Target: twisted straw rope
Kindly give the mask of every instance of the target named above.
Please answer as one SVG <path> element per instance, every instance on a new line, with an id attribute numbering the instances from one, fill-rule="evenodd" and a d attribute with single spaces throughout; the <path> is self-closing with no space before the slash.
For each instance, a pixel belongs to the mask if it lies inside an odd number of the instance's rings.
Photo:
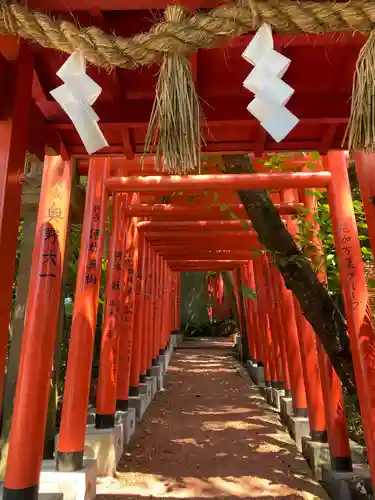
<path id="1" fill-rule="evenodd" d="M 216 8 L 208 12 L 200 12 L 179 22 L 168 21 L 164 20 L 154 25 L 147 33 L 139 34 L 131 38 L 124 38 L 107 34 L 96 27 L 81 28 L 70 22 L 53 19 L 44 13 L 32 11 L 16 3 L 8 4 L 3 0 L 0 4 L 0 34 L 15 34 L 38 43 L 43 46 L 70 53 L 77 49 L 81 50 L 89 62 L 98 66 L 105 67 L 117 66 L 127 68 L 150 64 L 160 59 L 164 53 L 185 54 L 201 48 L 212 48 L 223 39 L 234 37 L 253 30 L 263 22 L 268 22 L 276 32 L 289 33 L 320 33 L 336 31 L 356 31 L 367 33 L 372 30 L 375 19 L 375 1 L 354 0 L 346 3 L 282 0 L 274 4 L 264 0 L 256 3 L 252 0 L 245 5 L 243 0 Z"/>

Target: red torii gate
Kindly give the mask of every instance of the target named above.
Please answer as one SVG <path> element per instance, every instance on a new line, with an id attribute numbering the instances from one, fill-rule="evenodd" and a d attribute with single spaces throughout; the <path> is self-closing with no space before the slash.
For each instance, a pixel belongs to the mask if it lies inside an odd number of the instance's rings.
<path id="1" fill-rule="evenodd" d="M 200 269 L 219 270 L 241 268 L 242 279 L 257 290 L 257 303 L 245 299 L 246 321 L 251 358 L 264 367 L 266 383 L 274 387 L 283 387 L 292 397 L 295 416 L 309 416 L 312 440 L 324 441 L 327 431 L 333 467 L 339 470 L 351 469 L 350 449 L 342 406 L 340 384 L 325 354 L 318 345 L 318 353 L 314 350 L 315 336 L 278 272 L 264 255 L 257 258 L 243 244 L 260 249 L 256 234 L 250 228 L 239 231 L 240 222 L 224 220 L 198 221 L 158 220 L 140 221 L 132 215 L 143 205 L 142 193 L 173 191 L 178 187 L 200 189 L 198 176 L 123 179 L 110 176 L 110 159 L 91 159 L 75 303 L 60 435 L 57 453 L 58 470 L 79 470 L 82 466 L 87 414 L 87 406 L 99 281 L 108 188 L 114 190 L 109 262 L 118 263 L 108 275 L 106 293 L 107 310 L 103 330 L 96 424 L 101 428 L 113 427 L 116 408 L 126 408 L 127 394 L 136 394 L 139 385 L 168 343 L 170 331 L 178 327 L 177 303 L 178 271 Z M 49 176 L 44 179 L 31 278 L 31 300 L 28 305 L 22 356 L 10 445 L 5 492 L 21 489 L 32 479 L 37 486 L 41 461 L 37 461 L 43 447 L 43 411 L 47 405 L 49 370 L 35 370 L 37 359 L 45 368 L 52 360 L 54 331 L 41 327 L 50 323 L 53 308 L 57 309 L 59 290 L 55 279 L 63 273 L 42 257 L 51 253 L 46 233 L 46 207 L 54 193 L 53 186 L 65 187 L 63 198 L 66 204 L 69 198 L 68 183 L 62 184 L 61 172 L 68 176 L 69 163 L 61 170 L 63 161 L 57 157 L 47 162 Z M 366 316 L 367 291 L 357 232 L 350 197 L 345 152 L 331 152 L 323 160 L 329 171 L 311 173 L 261 174 L 244 175 L 243 185 L 239 176 L 230 177 L 231 189 L 272 186 L 281 189 L 283 204 L 278 206 L 286 218 L 310 198 L 297 200 L 291 191 L 287 202 L 288 188 L 326 187 L 329 193 L 346 310 L 371 468 L 373 463 L 371 438 L 375 411 L 372 405 L 372 349 L 373 329 Z M 209 175 L 202 178 L 202 189 L 230 188 L 224 182 L 226 175 Z M 27 430 L 26 420 L 39 431 L 26 453 L 20 454 L 19 447 Z M 52 230 L 64 231 L 62 211 L 48 215 Z M 32 389 L 35 393 L 31 402 L 23 400 Z M 164 212 L 151 205 L 141 210 Z M 125 191 L 137 193 L 129 196 L 127 209 Z M 353 269 L 346 267 L 349 255 Z M 120 272 L 118 279 L 114 280 L 114 272 Z M 318 363 L 324 377 L 318 375 Z M 113 355 L 118 352 L 118 363 Z"/>
<path id="2" fill-rule="evenodd" d="M 259 174 L 172 179 L 162 176 L 117 178 L 119 166 L 143 151 L 145 133 L 152 102 L 156 73 L 153 67 L 128 72 L 120 70 L 107 74 L 90 67 L 91 76 L 104 88 L 97 107 L 109 145 L 103 156 L 88 157 L 72 125 L 47 92 L 60 83 L 55 74 L 62 61 L 59 54 L 34 45 L 32 49 L 15 38 L 0 38 L 3 98 L 1 104 L 0 143 L 2 152 L 0 222 L 0 254 L 3 265 L 0 318 L 0 378 L 4 371 L 21 195 L 22 170 L 26 150 L 43 159 L 46 150 L 60 155 L 46 157 L 34 252 L 21 362 L 3 497 L 36 498 L 42 457 L 49 381 L 65 245 L 73 161 L 78 159 L 78 171 L 88 172 L 88 184 L 62 422 L 57 458 L 58 469 L 76 470 L 82 467 L 89 381 L 109 191 L 113 193 L 114 218 L 109 251 L 114 273 L 109 273 L 106 299 L 113 301 L 105 315 L 97 421 L 98 426 L 112 426 L 115 408 L 126 408 L 129 391 L 137 392 L 138 383 L 167 344 L 171 329 L 178 328 L 178 276 L 174 270 L 212 267 L 218 269 L 241 267 L 242 277 L 258 292 L 259 302 L 245 301 L 252 358 L 265 367 L 266 380 L 291 392 L 296 413 L 309 414 L 314 438 L 321 439 L 326 424 L 333 466 L 340 470 L 350 469 L 350 452 L 342 409 L 340 384 L 320 346 L 318 353 L 324 409 L 321 402 L 316 374 L 316 360 L 309 349 L 299 348 L 299 338 L 311 340 L 313 335 L 277 272 L 265 258 L 241 258 L 245 242 L 255 248 L 259 245 L 255 234 L 231 231 L 190 235 L 190 243 L 176 233 L 139 231 L 137 217 L 155 217 L 142 211 L 144 205 L 150 206 L 148 195 L 175 190 L 227 190 L 276 187 L 280 189 L 325 187 L 329 190 L 343 290 L 372 477 L 375 477 L 375 407 L 373 330 L 366 314 L 367 292 L 346 171 L 344 152 L 329 152 L 324 159 L 328 172 L 287 174 Z M 243 92 L 242 79 L 247 70 L 237 58 L 249 41 L 249 36 L 240 37 L 228 49 L 224 59 L 219 48 L 192 56 L 207 117 L 205 153 L 254 151 L 260 157 L 264 151 L 315 150 L 324 154 L 341 147 L 348 116 L 353 67 L 365 37 L 348 34 L 337 39 L 329 35 L 310 36 L 276 35 L 276 44 L 287 55 L 293 55 L 296 70 L 286 78 L 297 91 L 290 104 L 293 111 L 302 121 L 283 143 L 276 144 L 247 113 L 248 95 Z M 145 19 L 143 9 L 166 6 L 164 2 L 149 0 L 122 2 L 111 0 L 99 4 L 111 15 L 98 11 L 98 0 L 67 1 L 61 6 L 54 0 L 29 0 L 30 7 L 50 10 L 67 9 L 62 15 L 70 18 L 72 10 L 79 23 L 91 17 L 122 35 L 143 30 Z M 358 155 L 357 164 L 371 240 L 375 241 L 374 207 L 375 187 L 370 170 L 375 160 L 372 155 Z M 178 206 L 171 209 L 175 221 L 195 219 L 220 221 L 218 208 L 202 209 Z M 278 207 L 285 217 L 308 201 L 308 197 Z M 276 335 L 281 322 L 288 326 L 288 335 Z M 118 369 L 109 354 L 117 349 L 120 357 Z M 308 368 L 311 384 L 304 384 L 303 366 Z M 152 205 L 162 222 L 170 216 Z M 230 210 L 246 219 L 245 212 L 228 204 Z M 201 2 L 185 0 L 186 7 L 201 7 Z M 228 68 L 228 57 L 236 59 L 235 72 Z M 123 174 L 140 175 L 137 165 Z M 305 70 L 305 61 L 314 61 L 310 71 Z M 142 173 L 155 173 L 149 165 Z M 131 363 L 121 362 L 131 356 Z"/>

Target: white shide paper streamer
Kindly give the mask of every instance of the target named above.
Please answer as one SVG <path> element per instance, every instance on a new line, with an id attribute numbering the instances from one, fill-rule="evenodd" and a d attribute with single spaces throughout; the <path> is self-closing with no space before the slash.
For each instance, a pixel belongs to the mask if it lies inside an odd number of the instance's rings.
<path id="1" fill-rule="evenodd" d="M 255 117 L 276 142 L 281 142 L 299 122 L 299 119 L 288 110 L 285 106 L 294 92 L 294 89 L 284 82 L 282 78 L 289 67 L 291 60 L 274 50 L 274 45 L 271 27 L 265 23 L 259 29 L 243 53 L 242 56 L 245 60 L 254 66 L 254 68 L 243 83 L 245 88 L 254 93 L 254 98 L 247 107 L 248 111 Z"/>
<path id="2" fill-rule="evenodd" d="M 86 62 L 82 53 L 76 50 L 65 62 L 56 74 L 65 84 L 49 92 L 69 117 L 76 129 L 88 153 L 92 154 L 104 147 L 109 146 L 98 125 L 99 117 L 91 107 L 99 96 L 102 90 L 100 86 L 89 77 L 86 73 Z"/>

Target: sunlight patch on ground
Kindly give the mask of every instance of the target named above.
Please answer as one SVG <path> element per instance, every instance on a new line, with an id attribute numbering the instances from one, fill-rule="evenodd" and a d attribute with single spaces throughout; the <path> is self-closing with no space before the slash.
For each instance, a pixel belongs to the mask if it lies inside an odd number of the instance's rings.
<path id="1" fill-rule="evenodd" d="M 273 483 L 267 479 L 256 476 L 237 476 L 199 478 L 197 477 L 167 478 L 159 475 L 135 473 L 121 473 L 119 479 L 106 485 L 98 485 L 98 494 L 114 494 L 129 495 L 150 496 L 158 498 L 217 498 L 223 496 L 231 496 L 239 498 L 253 498 L 272 497 L 276 498 L 289 496 L 295 499 L 302 498 L 306 500 L 319 499 L 314 494 L 292 488 L 282 483 Z"/>
<path id="2" fill-rule="evenodd" d="M 188 444 L 201 448 L 205 447 L 204 446 L 203 444 L 198 444 L 196 440 L 197 439 L 189 438 L 184 438 L 180 439 L 172 439 L 171 442 L 183 445 L 184 444 Z"/>
<path id="3" fill-rule="evenodd" d="M 180 412 L 185 415 L 217 415 L 238 414 L 253 413 L 255 410 L 247 408 L 239 408 L 231 407 L 227 409 L 225 408 L 220 409 L 222 410 L 215 410 L 211 409 L 196 411 L 188 412 L 184 411 Z"/>
<path id="4" fill-rule="evenodd" d="M 257 446 L 253 448 L 252 449 L 253 452 L 266 453 L 279 453 L 283 451 L 280 447 L 274 444 L 269 443 L 265 442 L 262 442 Z"/>
<path id="5" fill-rule="evenodd" d="M 203 422 L 201 429 L 205 431 L 223 431 L 227 429 L 247 430 L 252 429 L 261 429 L 265 426 L 244 421 L 235 421 L 211 421 Z"/>

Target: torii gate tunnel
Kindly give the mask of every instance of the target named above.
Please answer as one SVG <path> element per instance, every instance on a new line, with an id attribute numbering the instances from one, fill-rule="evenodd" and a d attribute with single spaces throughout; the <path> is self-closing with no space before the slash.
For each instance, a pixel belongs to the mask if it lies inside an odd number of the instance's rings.
<path id="1" fill-rule="evenodd" d="M 21 200 L 22 173 L 26 151 L 45 160 L 31 270 L 20 363 L 3 494 L 4 500 L 36 500 L 38 495 L 55 340 L 65 256 L 72 179 L 76 174 L 88 177 L 60 431 L 56 451 L 56 470 L 69 472 L 83 469 L 87 416 L 104 244 L 108 235 L 106 285 L 96 409 L 96 428 L 105 429 L 114 427 L 116 410 L 127 410 L 130 397 L 139 394 L 140 386 L 169 345 L 171 333 L 180 328 L 180 272 L 202 270 L 233 271 L 240 325 L 248 347 L 248 356 L 255 366 L 263 367 L 266 386 L 282 389 L 291 397 L 295 417 L 308 417 L 312 442 L 328 442 L 332 469 L 339 471 L 353 470 L 341 384 L 324 349 L 249 222 L 245 208 L 240 202 L 236 191 L 270 189 L 271 196 L 291 235 L 298 234 L 293 214 L 302 213 L 313 222 L 317 201 L 310 189 L 327 190 L 357 388 L 372 479 L 375 485 L 375 331 L 368 305 L 368 291 L 347 171 L 348 155 L 341 149 L 349 114 L 353 69 L 365 36 L 348 34 L 336 38 L 329 35 L 277 35 L 274 40 L 280 51 L 297 61 L 287 78 L 296 90 L 289 107 L 302 121 L 282 143 L 275 143 L 246 111 L 249 97 L 241 86 L 248 67 L 239 59 L 251 36 L 238 37 L 222 56 L 221 49 L 203 50 L 191 56 L 193 71 L 207 120 L 204 130 L 208 172 L 203 175 L 173 176 L 157 174 L 150 159 L 141 167 L 138 155 L 143 151 L 156 80 L 154 67 L 108 72 L 89 69 L 104 90 L 97 107 L 109 146 L 98 155 L 88 156 L 72 124 L 48 92 L 60 84 L 56 72 L 63 62 L 61 54 L 38 46 L 32 48 L 15 37 L 0 37 L 1 91 L 0 154 L 0 260 L 3 266 L 0 293 L 0 395 L 3 391 Z M 67 0 L 58 4 L 53 0 L 28 0 L 31 8 L 56 11 L 63 9 L 62 16 L 70 18 L 72 12 L 84 26 L 87 19 L 95 19 L 95 24 L 127 36 L 148 27 L 148 8 L 165 8 L 164 0 L 105 0 Z M 355 160 L 373 251 L 375 247 L 375 155 L 356 153 Z M 305 165 L 315 161 L 301 152 L 287 162 L 299 172 L 268 172 L 263 166 L 266 151 L 319 151 L 324 168 L 306 172 Z M 219 174 L 212 156 L 223 153 L 255 154 L 259 168 L 254 174 Z M 197 194 L 193 204 L 177 198 L 164 204 L 159 198 L 178 192 Z M 219 274 L 209 282 L 210 291 L 222 302 L 223 284 Z M 216 0 L 187 0 L 182 3 L 191 8 L 217 6 Z M 240 283 L 256 291 L 257 300 L 241 299 Z M 311 241 L 320 247 L 317 225 L 312 224 Z M 223 214 L 222 204 L 240 220 L 230 220 Z M 111 203 L 111 228 L 106 235 L 107 211 Z M 235 71 L 228 68 L 227 57 L 235 59 Z M 325 283 L 325 270 L 320 268 L 319 279 Z M 312 71 L 305 70 L 306 62 L 312 60 Z"/>
<path id="2" fill-rule="evenodd" d="M 249 356 L 257 366 L 263 366 L 266 385 L 282 389 L 291 397 L 295 416 L 309 417 L 312 441 L 323 442 L 328 439 L 332 468 L 341 471 L 351 471 L 351 457 L 340 382 L 312 328 L 302 314 L 298 302 L 286 287 L 280 273 L 265 253 L 253 251 L 263 248 L 250 224 L 245 230 L 241 221 L 226 219 L 218 206 L 199 202 L 190 209 L 186 201 L 169 205 L 153 203 L 154 194 L 181 191 L 229 193 L 236 200 L 235 190 L 272 189 L 276 206 L 292 234 L 294 229 L 291 216 L 304 208 L 309 208 L 307 217 L 313 217 L 316 206 L 315 197 L 305 193 L 310 188 L 328 189 L 341 281 L 371 471 L 375 465 L 374 444 L 375 419 L 374 356 L 374 329 L 367 311 L 368 293 L 347 173 L 347 153 L 338 151 L 328 153 L 323 159 L 326 170 L 317 172 L 267 173 L 236 175 L 217 174 L 184 176 L 113 176 L 113 160 L 106 158 L 90 158 L 78 273 L 60 432 L 57 447 L 56 466 L 58 470 L 73 471 L 82 469 L 98 297 L 108 203 L 112 199 L 112 212 L 108 251 L 108 266 L 96 412 L 96 428 L 114 427 L 116 410 L 128 409 L 128 397 L 139 393 L 139 387 L 168 345 L 171 332 L 179 328 L 179 272 L 197 270 L 234 270 L 235 284 L 241 282 L 256 290 L 257 300 L 244 299 L 244 314 L 239 321 L 245 321 Z M 46 156 L 34 249 L 21 359 L 5 480 L 4 496 L 34 497 L 37 493 L 42 460 L 50 375 L 62 277 L 73 162 L 64 160 L 59 156 Z M 375 184 L 370 173 L 373 156 L 357 156 L 358 175 L 366 200 L 375 194 Z M 375 230 L 372 204 L 364 203 L 371 237 Z M 246 215 L 242 204 L 232 202 L 226 206 L 245 219 Z M 219 297 L 223 289 L 219 277 L 211 279 L 211 288 Z M 1 350 L 4 356 L 7 339 L 3 334 Z M 310 237 L 317 243 L 318 237 L 316 226 Z M 33 440 L 28 438 L 33 428 Z M 325 279 L 323 269 L 319 278 Z"/>

